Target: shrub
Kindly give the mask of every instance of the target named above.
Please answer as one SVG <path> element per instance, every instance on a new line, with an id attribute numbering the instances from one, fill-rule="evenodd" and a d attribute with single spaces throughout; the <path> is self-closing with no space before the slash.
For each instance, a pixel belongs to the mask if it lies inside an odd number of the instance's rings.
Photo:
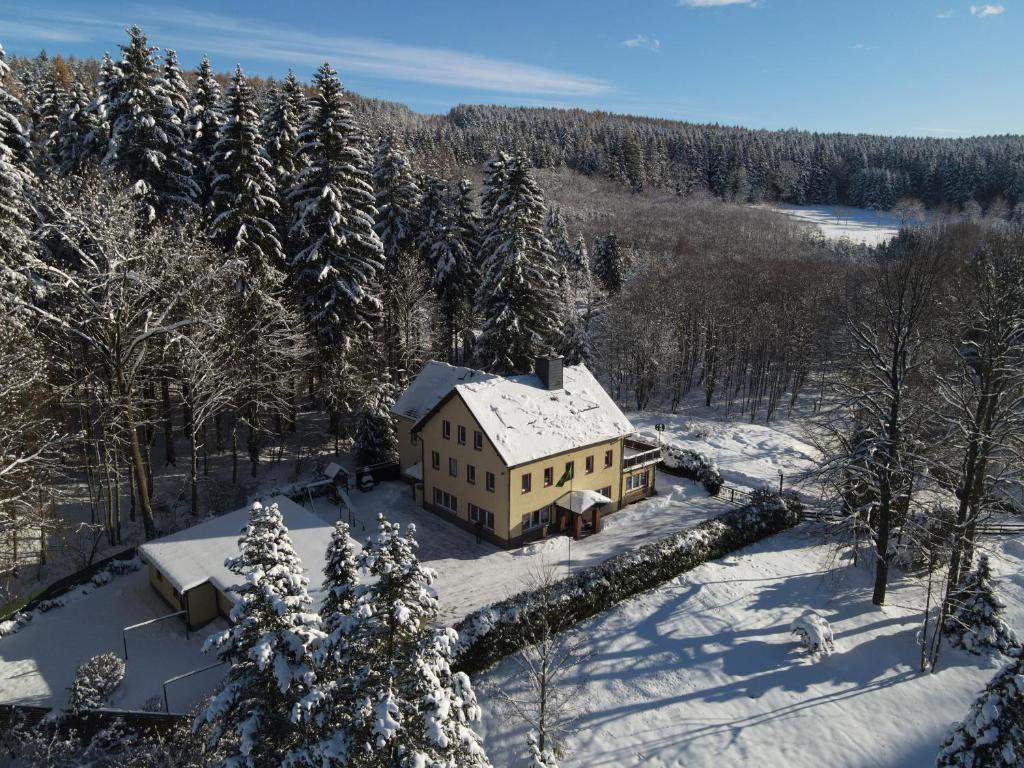
<path id="1" fill-rule="evenodd" d="M 717 496 L 723 484 L 723 480 L 717 465 L 711 458 L 694 450 L 682 447 L 676 444 L 669 443 L 662 446 L 662 461 L 661 466 L 666 472 L 701 482 L 708 493 L 713 496 Z"/>
<path id="2" fill-rule="evenodd" d="M 99 708 L 109 702 L 110 698 L 122 682 L 125 672 L 125 662 L 113 653 L 106 653 L 91 658 L 78 668 L 70 690 L 68 709 L 75 712 Z"/>
<path id="3" fill-rule="evenodd" d="M 834 651 L 834 639 L 832 629 L 828 621 L 812 610 L 807 610 L 791 623 L 791 633 L 797 636 L 802 647 L 814 656 L 828 656 Z"/>
<path id="4" fill-rule="evenodd" d="M 703 522 L 687 530 L 613 557 L 594 567 L 579 571 L 539 592 L 525 592 L 486 607 L 466 617 L 456 626 L 459 636 L 456 663 L 458 669 L 471 674 L 484 670 L 503 658 L 531 644 L 530 629 L 545 620 L 540 614 L 542 610 L 555 611 L 558 615 L 547 620 L 566 627 L 595 615 L 630 597 L 655 587 L 703 563 L 717 558 L 795 525 L 802 511 L 796 496 L 781 497 L 762 490 L 755 493 L 751 504 Z"/>

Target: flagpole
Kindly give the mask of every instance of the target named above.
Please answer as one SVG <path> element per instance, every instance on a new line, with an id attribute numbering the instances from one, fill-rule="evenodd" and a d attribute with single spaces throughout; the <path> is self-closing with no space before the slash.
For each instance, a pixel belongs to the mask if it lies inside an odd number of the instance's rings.
<path id="1" fill-rule="evenodd" d="M 567 571 L 567 576 L 571 574 L 571 542 L 573 539 L 575 531 L 575 520 L 574 518 L 575 512 L 572 504 L 573 500 L 572 493 L 573 492 L 574 472 L 575 465 L 573 460 L 572 466 L 572 470 L 570 473 L 570 485 L 569 498 L 570 519 L 569 556 Z"/>

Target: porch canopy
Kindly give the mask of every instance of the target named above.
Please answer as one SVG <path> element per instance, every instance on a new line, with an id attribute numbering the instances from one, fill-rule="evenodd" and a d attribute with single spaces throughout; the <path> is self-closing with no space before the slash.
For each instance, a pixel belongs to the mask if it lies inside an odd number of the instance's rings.
<path id="1" fill-rule="evenodd" d="M 579 515 L 584 513 L 596 506 L 611 503 L 612 500 L 606 496 L 596 491 L 590 490 L 574 490 L 567 493 L 557 499 L 555 505 L 574 514 Z"/>

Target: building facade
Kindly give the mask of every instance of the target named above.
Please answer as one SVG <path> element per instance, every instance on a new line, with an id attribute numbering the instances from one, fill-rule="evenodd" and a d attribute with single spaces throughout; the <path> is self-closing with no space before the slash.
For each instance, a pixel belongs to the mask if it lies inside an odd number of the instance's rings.
<path id="1" fill-rule="evenodd" d="M 416 484 L 417 498 L 426 508 L 502 546 L 514 546 L 561 531 L 581 535 L 584 531 L 599 532 L 602 517 L 652 494 L 660 449 L 636 438 L 633 427 L 584 366 L 562 368 L 560 359 L 545 359 L 535 375 L 501 377 L 431 362 L 395 405 L 399 424 L 400 458 L 403 474 Z"/>

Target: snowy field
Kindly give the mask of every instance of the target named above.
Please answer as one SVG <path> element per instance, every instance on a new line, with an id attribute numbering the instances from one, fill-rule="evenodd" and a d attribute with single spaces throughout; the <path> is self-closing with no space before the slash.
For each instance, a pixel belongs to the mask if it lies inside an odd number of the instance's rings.
<path id="1" fill-rule="evenodd" d="M 999 665 L 946 648 L 936 675 L 920 674 L 916 640 L 924 594 L 914 580 L 896 579 L 884 610 L 870 604 L 871 574 L 867 570 L 832 561 L 830 552 L 805 525 L 719 561 L 706 564 L 663 586 L 619 606 L 575 629 L 593 655 L 568 684 L 581 683 L 579 716 L 562 767 L 615 768 L 619 766 L 785 766 L 792 768 L 891 766 L 910 768 L 932 765 L 945 727 L 961 717 Z M 475 682 L 485 711 L 482 734 L 494 765 L 524 764 L 526 733 L 500 705 L 495 686 L 516 693 L 523 682 L 515 661 L 507 659 Z M 1007 541 L 993 553 L 993 569 L 1001 577 L 1011 625 L 1024 629 L 1024 542 Z M 790 622 L 810 607 L 832 622 L 836 645 L 835 654 L 814 664 L 801 653 L 789 631 Z"/>
<path id="2" fill-rule="evenodd" d="M 813 226 L 823 233 L 827 238 L 834 240 L 845 238 L 856 243 L 861 243 L 874 246 L 887 242 L 896 236 L 900 227 L 900 219 L 889 213 L 864 209 L 838 206 L 801 206 L 784 204 L 769 206 L 760 206 Z"/>

